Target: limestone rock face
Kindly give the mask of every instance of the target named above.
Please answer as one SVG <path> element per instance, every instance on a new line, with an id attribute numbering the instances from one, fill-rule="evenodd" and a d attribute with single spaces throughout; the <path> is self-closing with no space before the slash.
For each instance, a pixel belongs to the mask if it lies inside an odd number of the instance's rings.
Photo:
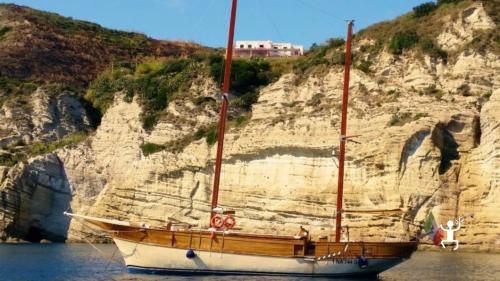
<path id="1" fill-rule="evenodd" d="M 407 209 L 403 214 L 374 215 L 344 214 L 344 233 L 351 240 L 378 241 L 398 241 L 409 238 L 431 209 L 440 223 L 461 216 L 465 218 L 463 228 L 456 234 L 464 248 L 473 250 L 500 251 L 500 203 L 499 199 L 500 177 L 500 57 L 494 53 L 463 50 L 456 61 L 444 62 L 426 57 L 421 59 L 411 52 L 399 57 L 383 52 L 375 60 L 370 75 L 353 68 L 350 89 L 348 120 L 348 135 L 355 136 L 347 145 L 344 204 L 346 209 Z M 9 237 L 24 229 L 44 236 L 47 230 L 75 242 L 93 234 L 74 219 L 62 228 L 52 228 L 52 223 L 60 218 L 52 215 L 69 206 L 72 212 L 162 226 L 170 218 L 207 228 L 216 147 L 207 144 L 204 138 L 187 143 L 180 151 L 171 147 L 146 156 L 140 146 L 148 142 L 163 144 L 181 141 L 201 127 L 217 122 L 214 106 L 194 101 L 201 97 L 210 100 L 216 92 L 214 82 L 201 80 L 185 95 L 197 98 L 170 104 L 161 120 L 152 132 L 143 131 L 140 117 L 142 110 L 136 100 L 128 103 L 118 94 L 93 137 L 75 147 L 61 149 L 52 154 L 9 169 L 0 169 L 2 201 L 12 205 L 3 215 L 3 231 Z M 314 237 L 333 234 L 336 203 L 342 69 L 333 67 L 326 72 L 299 80 L 294 74 L 288 74 L 261 90 L 258 102 L 253 105 L 250 119 L 244 125 L 229 127 L 226 135 L 219 204 L 236 210 L 237 226 L 246 231 L 262 233 L 295 234 L 302 224 Z M 464 21 L 476 26 L 478 21 L 487 23 L 478 5 L 473 12 L 463 14 Z M 32 208 L 33 198 L 48 203 Z M 12 194 L 21 194 L 17 202 Z"/>
<path id="2" fill-rule="evenodd" d="M 62 164 L 57 156 L 52 153 L 45 156 L 30 160 L 26 165 L 21 164 L 12 169 L 5 175 L 1 185 L 2 207 L 4 211 L 0 213 L 1 220 L 0 225 L 4 231 L 1 239 L 6 240 L 8 236 L 21 237 L 28 241 L 39 242 L 43 239 L 61 242 L 66 241 L 66 234 L 69 227 L 70 220 L 63 215 L 63 211 L 71 211 L 70 203 L 73 195 Z"/>
<path id="3" fill-rule="evenodd" d="M 446 50 L 454 50 L 463 45 L 472 41 L 474 37 L 473 36 L 475 31 L 486 30 L 496 28 L 495 24 L 489 16 L 488 16 L 481 3 L 478 3 L 466 9 L 460 14 L 458 18 L 450 22 L 443 33 L 438 36 L 438 43 Z"/>
<path id="4" fill-rule="evenodd" d="M 58 140 L 69 134 L 91 128 L 91 123 L 85 110 L 76 97 L 69 92 L 64 92 L 56 94 L 49 94 L 43 88 L 39 88 L 31 95 L 29 100 L 18 100 L 14 102 L 5 102 L 0 109 L 0 148 L 15 144 L 20 141 L 27 144 L 37 141 L 53 141 Z"/>

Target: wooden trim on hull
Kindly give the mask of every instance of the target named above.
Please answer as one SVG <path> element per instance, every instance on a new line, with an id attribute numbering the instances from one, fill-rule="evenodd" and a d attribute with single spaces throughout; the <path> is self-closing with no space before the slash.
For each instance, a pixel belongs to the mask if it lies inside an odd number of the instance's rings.
<path id="1" fill-rule="evenodd" d="M 304 238 L 297 238 L 293 236 L 253 234 L 245 233 L 202 230 L 171 230 L 156 228 L 145 228 L 137 226 L 129 226 L 113 224 L 106 221 L 92 220 L 87 218 L 86 221 L 108 232 L 114 238 L 131 242 L 164 247 L 182 249 L 192 249 L 198 251 L 205 251 L 217 253 L 224 253 L 280 257 L 302 257 L 321 258 L 329 255 L 338 258 L 351 258 L 361 256 L 368 258 L 388 258 L 392 257 L 403 258 L 409 258 L 417 248 L 419 242 L 342 242 L 310 241 Z"/>

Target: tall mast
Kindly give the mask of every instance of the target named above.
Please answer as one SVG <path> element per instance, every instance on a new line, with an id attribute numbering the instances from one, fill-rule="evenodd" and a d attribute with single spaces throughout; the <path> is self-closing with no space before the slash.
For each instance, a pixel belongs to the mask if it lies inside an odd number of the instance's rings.
<path id="1" fill-rule="evenodd" d="M 338 188 L 337 195 L 336 223 L 335 241 L 340 243 L 341 235 L 342 206 L 343 204 L 343 188 L 344 172 L 345 150 L 345 146 L 347 139 L 346 135 L 347 119 L 347 108 L 348 104 L 349 84 L 350 75 L 351 53 L 351 43 L 353 20 L 348 21 L 348 29 L 347 36 L 345 57 L 344 72 L 344 81 L 342 103 L 341 128 L 340 137 L 339 160 Z"/>
<path id="2" fill-rule="evenodd" d="M 213 210 L 218 206 L 218 198 L 220 179 L 221 167 L 223 148 L 225 128 L 226 116 L 228 104 L 228 95 L 230 84 L 231 63 L 232 59 L 235 21 L 236 16 L 237 0 L 232 0 L 229 30 L 226 54 L 224 78 L 222 93 L 222 102 L 220 110 L 220 115 L 217 136 L 217 148 L 215 168 L 215 173 L 211 205 L 211 213 L 210 220 L 215 214 Z"/>

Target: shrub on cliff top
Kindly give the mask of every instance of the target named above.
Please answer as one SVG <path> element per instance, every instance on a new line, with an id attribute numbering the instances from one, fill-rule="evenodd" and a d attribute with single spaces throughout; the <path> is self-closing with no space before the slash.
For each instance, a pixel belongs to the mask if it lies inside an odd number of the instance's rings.
<path id="1" fill-rule="evenodd" d="M 294 72 L 301 75 L 306 73 L 313 69 L 325 68 L 323 66 L 342 65 L 345 63 L 345 54 L 343 50 L 343 46 L 345 45 L 345 40 L 342 38 L 330 38 L 324 43 L 320 45 L 314 44 L 306 54 L 306 55 L 296 60 L 293 67 Z"/>
<path id="2" fill-rule="evenodd" d="M 258 88 L 267 85 L 278 78 L 282 74 L 273 70 L 270 63 L 266 60 L 259 58 L 253 58 L 249 59 L 234 59 L 231 68 L 230 92 L 238 98 L 231 103 L 234 105 L 242 108 L 246 110 L 250 110 L 252 105 L 258 100 Z M 209 59 L 211 76 L 222 86 L 224 70 L 225 70 L 224 60 L 222 56 L 211 56 Z"/>
<path id="3" fill-rule="evenodd" d="M 392 37 L 390 42 L 389 43 L 389 50 L 394 54 L 398 55 L 402 54 L 405 49 L 409 49 L 416 45 L 419 41 L 419 37 L 415 30 L 408 30 L 404 31 L 398 32 Z"/>
<path id="4" fill-rule="evenodd" d="M 437 8 L 436 4 L 433 2 L 427 2 L 425 3 L 424 3 L 414 7 L 413 9 L 414 13 L 414 16 L 418 18 L 421 17 L 425 16 L 429 14 Z"/>
<path id="5" fill-rule="evenodd" d="M 333 48 L 337 48 L 343 46 L 344 46 L 345 42 L 346 41 L 342 38 L 331 38 L 327 40 L 327 43 L 328 47 Z"/>
<path id="6" fill-rule="evenodd" d="M 154 60 L 141 63 L 136 66 L 125 64 L 105 72 L 92 82 L 85 96 L 86 99 L 103 114 L 113 101 L 115 93 L 121 91 L 125 93 L 125 100 L 130 102 L 135 95 L 143 107 L 143 113 L 142 117 L 143 127 L 147 130 L 152 130 L 160 116 L 161 111 L 165 109 L 170 101 L 186 96 L 181 93 L 187 93 L 193 82 L 197 77 L 209 74 L 217 83 L 222 84 L 224 65 L 224 58 L 215 51 L 209 51 L 192 55 L 187 58 L 182 58 L 163 60 Z M 235 59 L 232 64 L 230 92 L 238 98 L 231 103 L 248 111 L 258 98 L 258 88 L 268 84 L 273 81 L 281 75 L 281 71 L 274 71 L 268 61 L 261 59 Z"/>
<path id="7" fill-rule="evenodd" d="M 236 96 L 241 96 L 249 92 L 254 91 L 259 87 L 268 84 L 280 75 L 279 74 L 273 73 L 269 62 L 260 58 L 254 58 L 250 59 L 234 59 L 231 66 L 231 71 L 230 88 L 232 93 Z M 224 71 L 225 68 L 223 56 L 211 56 L 209 59 L 211 76 L 222 86 Z"/>

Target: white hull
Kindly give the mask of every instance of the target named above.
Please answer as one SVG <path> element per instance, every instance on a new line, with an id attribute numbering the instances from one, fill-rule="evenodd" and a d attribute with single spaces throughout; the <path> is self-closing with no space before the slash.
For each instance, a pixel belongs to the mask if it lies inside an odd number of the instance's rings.
<path id="1" fill-rule="evenodd" d="M 197 273 L 210 274 L 247 274 L 284 275 L 331 276 L 366 275 L 375 275 L 402 262 L 404 258 L 386 258 L 368 259 L 368 268 L 362 269 L 358 266 L 357 259 L 315 260 L 316 259 L 299 258 L 273 257 L 253 255 L 222 253 L 215 251 L 210 252 L 204 251 L 195 251 L 196 256 L 190 259 L 186 257 L 187 250 L 133 242 L 114 238 L 115 242 L 122 254 L 130 272 L 138 272 L 162 274 L 175 272 L 193 274 Z"/>

